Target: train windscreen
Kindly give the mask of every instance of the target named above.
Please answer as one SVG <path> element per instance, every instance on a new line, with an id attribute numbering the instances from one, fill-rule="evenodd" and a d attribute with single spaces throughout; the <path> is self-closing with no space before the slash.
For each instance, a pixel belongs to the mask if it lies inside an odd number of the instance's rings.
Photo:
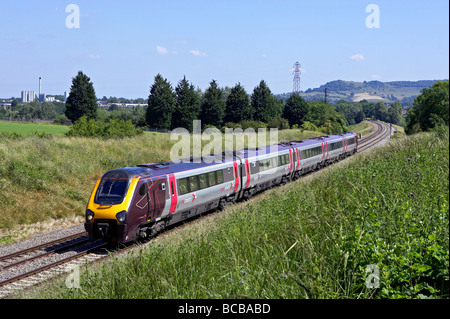
<path id="1" fill-rule="evenodd" d="M 127 173 L 123 171 L 112 171 L 105 174 L 102 179 L 98 187 L 95 199 L 95 203 L 103 206 L 108 205 L 116 205 L 122 203 L 125 197 L 129 184 L 130 179 Z"/>

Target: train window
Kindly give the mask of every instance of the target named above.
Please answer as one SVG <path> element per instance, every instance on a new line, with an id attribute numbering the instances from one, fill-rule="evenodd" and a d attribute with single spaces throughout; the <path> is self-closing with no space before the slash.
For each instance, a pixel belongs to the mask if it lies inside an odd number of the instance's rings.
<path id="1" fill-rule="evenodd" d="M 209 172 L 208 174 L 207 172 L 209 186 L 213 186 L 217 184 L 216 181 L 215 172 Z"/>
<path id="2" fill-rule="evenodd" d="M 224 183 L 224 179 L 223 172 L 224 171 L 220 170 L 215 172 L 216 174 L 216 178 L 217 184 L 221 184 Z"/>
<path id="3" fill-rule="evenodd" d="M 139 194 L 140 196 L 144 196 L 146 193 L 146 188 L 144 183 L 139 189 Z"/>
<path id="4" fill-rule="evenodd" d="M 183 178 L 178 181 L 179 191 L 180 195 L 182 195 L 188 193 L 188 185 L 187 178 Z"/>
<path id="5" fill-rule="evenodd" d="M 313 148 L 301 151 L 304 153 L 300 156 L 304 159 L 305 159 L 319 155 L 323 154 L 322 153 L 322 146 L 318 146 L 318 147 Z"/>
<path id="6" fill-rule="evenodd" d="M 268 169 L 269 169 L 271 164 L 270 159 L 266 159 L 264 160 L 260 160 L 259 163 L 260 171 L 264 171 Z"/>
<path id="7" fill-rule="evenodd" d="M 341 149 L 343 146 L 342 141 L 338 142 L 336 142 L 331 144 L 330 146 L 329 144 L 329 151 L 333 151 L 339 149 Z"/>
<path id="8" fill-rule="evenodd" d="M 278 158 L 278 165 L 281 166 L 285 165 L 289 163 L 289 154 L 284 154 L 286 155 L 280 155 Z"/>
<path id="9" fill-rule="evenodd" d="M 202 174 L 198 176 L 199 178 L 199 188 L 202 189 L 203 189 L 208 187 L 207 180 L 207 174 L 205 173 L 206 174 Z"/>
<path id="10" fill-rule="evenodd" d="M 278 159 L 278 157 L 274 157 L 276 158 L 271 158 L 270 168 L 272 168 L 277 167 Z"/>
<path id="11" fill-rule="evenodd" d="M 171 193 L 173 197 L 175 195 L 175 191 L 174 182 L 173 181 L 169 182 L 171 183 L 170 188 L 171 186 Z"/>
<path id="12" fill-rule="evenodd" d="M 312 156 L 322 155 L 321 154 L 323 153 L 322 146 L 318 146 L 320 147 L 313 148 L 312 151 Z"/>
<path id="13" fill-rule="evenodd" d="M 194 192 L 198 190 L 199 188 L 198 184 L 198 180 L 197 176 L 192 176 L 188 178 L 188 183 L 190 192 Z"/>

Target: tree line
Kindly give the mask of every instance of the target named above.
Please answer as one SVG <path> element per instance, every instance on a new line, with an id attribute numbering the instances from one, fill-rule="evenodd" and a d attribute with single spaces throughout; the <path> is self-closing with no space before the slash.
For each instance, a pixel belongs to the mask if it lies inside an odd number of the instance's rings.
<path id="1" fill-rule="evenodd" d="M 367 118 L 377 119 L 406 127 L 408 133 L 426 130 L 435 125 L 441 123 L 448 125 L 448 82 L 438 82 L 429 89 L 424 89 L 417 98 L 406 119 L 402 114 L 402 105 L 398 102 L 393 102 L 389 107 L 383 102 L 369 102 L 365 100 L 358 102 L 350 102 L 341 100 L 334 104 L 327 104 L 324 100 L 306 101 L 298 94 L 291 94 L 287 99 L 275 98 L 266 82 L 262 79 L 249 95 L 239 82 L 233 87 L 221 88 L 215 79 L 211 81 L 208 88 L 203 92 L 184 77 L 173 88 L 170 82 L 160 74 L 156 75 L 150 89 L 146 107 L 122 108 L 108 111 L 98 108 L 94 87 L 89 77 L 81 71 L 72 80 L 72 87 L 64 109 L 61 105 L 53 107 L 52 116 L 58 115 L 75 123 L 84 116 L 88 120 L 98 120 L 105 123 L 111 120 L 129 122 L 136 127 L 169 130 L 180 127 L 192 130 L 193 120 L 201 120 L 204 128 L 213 126 L 222 129 L 227 127 L 236 128 L 260 127 L 285 129 L 296 128 L 319 131 L 328 134 L 341 133 L 347 130 L 347 126 L 358 123 Z M 15 106 L 15 113 L 24 117 L 46 113 L 42 110 L 50 105 L 35 103 Z M 9 111 L 0 110 L 0 118 Z M 427 106 L 430 102 L 434 106 Z"/>
<path id="2" fill-rule="evenodd" d="M 146 115 L 146 122 L 151 127 L 169 130 L 178 127 L 191 129 L 193 120 L 200 119 L 204 127 L 214 126 L 218 128 L 229 127 L 275 127 L 280 129 L 291 128 L 300 128 L 316 130 L 329 134 L 336 133 L 341 133 L 347 130 L 347 126 L 358 123 L 367 117 L 381 120 L 401 125 L 405 125 L 400 102 L 394 102 L 389 108 L 382 102 L 375 103 L 366 101 L 356 102 L 339 101 L 335 104 L 328 104 L 323 101 L 306 101 L 298 94 L 292 94 L 285 100 L 275 97 L 263 79 L 249 95 L 240 83 L 231 88 L 220 88 L 216 80 L 211 81 L 208 88 L 203 93 L 184 77 L 174 89 L 170 82 L 159 73 L 155 78 L 150 90 Z"/>

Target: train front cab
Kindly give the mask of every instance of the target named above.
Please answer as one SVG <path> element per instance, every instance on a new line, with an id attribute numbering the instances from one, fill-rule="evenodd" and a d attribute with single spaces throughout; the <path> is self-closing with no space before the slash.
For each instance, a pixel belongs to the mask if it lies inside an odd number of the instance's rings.
<path id="1" fill-rule="evenodd" d="M 129 213 L 130 205 L 132 201 L 140 176 L 136 176 L 124 169 L 108 171 L 104 176 L 97 181 L 88 203 L 86 211 L 86 217 L 85 228 L 89 235 L 89 240 L 93 241 L 101 238 L 108 242 L 119 243 L 129 241 L 130 226 L 131 224 L 126 221 L 130 219 Z"/>

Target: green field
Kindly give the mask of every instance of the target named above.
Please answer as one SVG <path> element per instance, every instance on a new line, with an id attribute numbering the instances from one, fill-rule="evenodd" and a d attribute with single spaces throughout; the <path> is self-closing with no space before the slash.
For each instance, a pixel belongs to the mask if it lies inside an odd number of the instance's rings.
<path id="1" fill-rule="evenodd" d="M 0 133 L 3 132 L 13 134 L 17 134 L 25 136 L 36 134 L 50 134 L 58 136 L 64 136 L 65 133 L 69 131 L 69 127 L 64 125 L 44 124 L 26 123 L 20 122 L 16 122 L 0 121 Z"/>
<path id="2" fill-rule="evenodd" d="M 81 289 L 68 289 L 63 281 L 46 286 L 37 293 L 40 298 L 221 298 L 449 298 L 449 143 L 448 131 L 445 135 L 422 134 L 396 140 L 383 147 L 357 155 L 320 173 L 269 191 L 257 198 L 227 208 L 224 212 L 173 233 L 161 235 L 146 248 L 125 258 L 117 258 L 94 269 L 84 272 L 81 278 Z M 379 280 L 372 274 L 375 268 L 379 273 Z"/>

